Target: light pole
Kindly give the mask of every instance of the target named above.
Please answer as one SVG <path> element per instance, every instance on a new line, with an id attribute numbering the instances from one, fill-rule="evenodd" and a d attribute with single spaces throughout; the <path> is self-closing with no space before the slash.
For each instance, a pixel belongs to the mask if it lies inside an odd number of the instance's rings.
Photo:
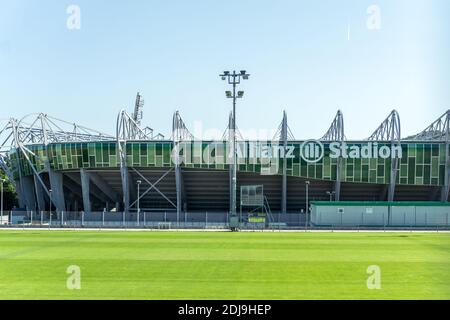
<path id="1" fill-rule="evenodd" d="M 137 180 L 136 182 L 137 184 L 137 226 L 139 226 L 139 222 L 140 206 L 140 185 L 142 182 L 141 180 Z"/>
<path id="2" fill-rule="evenodd" d="M 52 189 L 49 189 L 49 197 L 50 201 L 49 206 L 49 227 L 51 227 L 52 215 Z"/>
<path id="3" fill-rule="evenodd" d="M 309 189 L 310 181 L 305 181 L 306 195 L 306 215 L 305 224 L 307 227 L 308 221 L 309 205 Z"/>
<path id="4" fill-rule="evenodd" d="M 329 201 L 331 202 L 333 198 L 333 196 L 334 196 L 336 192 L 334 191 L 326 191 L 326 194 L 329 195 L 329 199 L 330 197 Z"/>
<path id="5" fill-rule="evenodd" d="M 2 178 L 1 180 L 0 178 L 1 182 L 1 207 L 0 211 L 1 209 L 0 224 L 4 225 L 3 224 L 3 185 L 6 180 Z"/>
<path id="6" fill-rule="evenodd" d="M 240 73 L 225 71 L 220 76 L 223 81 L 227 80 L 229 85 L 230 83 L 233 87 L 233 91 L 226 91 L 226 97 L 233 99 L 232 121 L 230 129 L 232 134 L 231 148 L 233 155 L 232 170 L 231 203 L 231 216 L 236 218 L 236 202 L 237 177 L 236 140 L 236 100 L 239 98 L 243 98 L 244 91 L 240 91 L 236 92 L 236 86 L 241 82 L 241 76 L 243 80 L 248 80 L 249 76 L 244 69 L 239 72 Z"/>

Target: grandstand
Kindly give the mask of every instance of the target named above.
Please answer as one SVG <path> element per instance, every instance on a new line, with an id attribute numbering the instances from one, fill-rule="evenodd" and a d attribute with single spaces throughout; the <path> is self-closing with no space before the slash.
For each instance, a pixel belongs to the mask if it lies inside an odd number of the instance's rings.
<path id="1" fill-rule="evenodd" d="M 1 131 L 0 165 L 15 185 L 18 192 L 20 207 L 28 211 L 47 211 L 51 208 L 57 212 L 89 212 L 100 211 L 133 213 L 138 209 L 150 212 L 230 212 L 230 170 L 233 165 L 229 146 L 230 130 L 225 133 L 223 139 L 212 141 L 201 141 L 190 133 L 178 112 L 174 113 L 170 137 L 166 137 L 141 124 L 143 101 L 138 92 L 134 112 L 130 115 L 124 109 L 118 113 L 115 134 L 107 134 L 40 113 L 25 116 L 21 119 L 9 119 L 2 124 Z M 344 130 L 344 115 L 339 110 L 327 132 L 316 139 L 297 139 L 292 135 L 285 111 L 276 135 L 269 141 L 249 141 L 237 133 L 237 203 L 239 207 L 241 186 L 263 186 L 265 202 L 271 213 L 298 213 L 306 210 L 307 201 L 434 201 L 448 202 L 449 198 L 449 110 L 424 130 L 413 136 L 402 138 L 399 114 L 394 109 L 371 135 L 362 140 L 347 140 Z M 227 128 L 231 128 L 232 118 L 231 114 Z"/>

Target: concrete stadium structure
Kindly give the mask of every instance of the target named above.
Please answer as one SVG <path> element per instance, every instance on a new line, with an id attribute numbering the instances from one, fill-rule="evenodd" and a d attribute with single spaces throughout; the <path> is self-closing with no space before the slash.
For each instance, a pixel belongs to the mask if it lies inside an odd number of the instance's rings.
<path id="1" fill-rule="evenodd" d="M 135 211 L 139 203 L 141 210 L 154 211 L 224 211 L 230 210 L 230 156 L 229 143 L 232 132 L 228 130 L 220 141 L 198 141 L 188 130 L 178 112 L 173 115 L 171 138 L 155 134 L 151 128 L 141 126 L 142 102 L 138 94 L 134 113 L 130 116 L 124 109 L 118 114 L 115 135 L 105 134 L 42 114 L 27 115 L 20 120 L 8 119 L 1 127 L 0 165 L 14 183 L 18 192 L 20 207 L 29 210 L 46 211 L 50 205 L 57 211 L 100 211 L 104 209 L 115 211 Z M 307 181 L 309 182 L 309 200 L 360 201 L 448 201 L 450 165 L 449 134 L 450 110 L 417 135 L 401 138 L 400 118 L 395 109 L 367 139 L 349 142 L 345 137 L 343 113 L 339 111 L 325 135 L 315 140 L 295 140 L 289 128 L 285 112 L 277 133 L 271 141 L 250 141 L 238 138 L 237 195 L 238 207 L 240 185 L 263 185 L 265 202 L 272 212 L 298 212 L 305 210 Z M 233 121 L 230 115 L 228 128 Z"/>

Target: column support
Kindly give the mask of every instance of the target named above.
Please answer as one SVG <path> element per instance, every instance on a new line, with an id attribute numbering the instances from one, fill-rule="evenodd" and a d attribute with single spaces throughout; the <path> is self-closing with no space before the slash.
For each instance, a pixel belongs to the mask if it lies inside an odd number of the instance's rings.
<path id="1" fill-rule="evenodd" d="M 80 176 L 82 193 L 83 201 L 83 205 L 84 211 L 88 213 L 92 211 L 90 197 L 90 173 L 85 170 L 87 169 L 80 169 Z"/>
<path id="2" fill-rule="evenodd" d="M 340 201 L 341 187 L 341 177 L 343 161 L 342 157 L 338 157 L 337 160 L 336 174 L 335 189 L 335 201 Z"/>
<path id="3" fill-rule="evenodd" d="M 287 115 L 285 111 L 283 113 L 282 127 L 281 130 L 281 138 L 283 145 L 283 160 L 282 181 L 282 188 L 281 209 L 282 213 L 286 213 L 287 209 L 287 160 L 286 156 L 287 150 L 287 140 L 288 136 L 287 131 L 288 131 L 287 122 Z"/>
<path id="4" fill-rule="evenodd" d="M 36 202 L 34 185 L 34 181 L 33 176 L 24 176 L 26 177 L 22 177 L 22 187 L 24 199 L 23 199 L 27 210 L 29 211 L 37 209 L 36 208 Z"/>
<path id="5" fill-rule="evenodd" d="M 444 184 L 442 187 L 441 192 L 441 198 L 440 200 L 444 202 L 448 202 L 448 199 L 450 187 L 450 164 L 449 145 L 448 133 L 447 131 L 446 142 L 446 148 L 445 157 L 446 161 L 445 165 Z"/>
<path id="6" fill-rule="evenodd" d="M 43 186 L 41 184 L 38 177 L 35 176 L 37 175 L 33 175 L 35 191 L 36 192 L 37 206 L 39 211 L 44 211 L 46 210 L 44 194 Z"/>
<path id="7" fill-rule="evenodd" d="M 52 190 L 52 201 L 55 206 L 57 211 L 59 212 L 64 211 L 66 211 L 65 204 L 65 200 L 63 186 L 63 175 L 61 172 L 57 172 L 52 169 L 49 169 L 48 173 L 49 175 L 51 188 Z"/>

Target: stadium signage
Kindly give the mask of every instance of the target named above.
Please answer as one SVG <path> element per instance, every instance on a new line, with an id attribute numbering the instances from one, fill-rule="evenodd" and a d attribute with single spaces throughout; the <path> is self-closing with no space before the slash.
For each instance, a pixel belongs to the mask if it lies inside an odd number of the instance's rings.
<path id="1" fill-rule="evenodd" d="M 331 142 L 329 145 L 329 157 L 334 159 L 338 158 L 351 159 L 373 159 L 380 158 L 384 159 L 393 158 L 402 158 L 402 149 L 400 145 L 391 145 L 389 146 L 385 145 L 381 146 L 376 142 L 368 142 L 364 145 L 361 146 L 357 145 L 349 145 L 344 142 Z M 300 147 L 300 155 L 302 159 L 309 163 L 315 163 L 320 161 L 324 157 L 325 151 L 324 145 L 321 141 L 315 140 L 306 140 Z"/>
<path id="2" fill-rule="evenodd" d="M 257 143 L 249 142 L 248 152 L 249 158 L 260 158 L 267 159 L 278 158 L 282 158 L 287 157 L 285 158 L 291 159 L 295 158 L 294 152 L 296 147 L 292 146 L 287 146 L 285 147 L 281 145 L 275 144 L 268 145 Z M 238 157 L 245 158 L 246 153 L 245 146 L 240 148 L 238 144 L 237 153 Z"/>
<path id="3" fill-rule="evenodd" d="M 191 143 L 182 143 L 177 147 L 173 148 L 171 157 L 173 162 L 184 163 L 205 163 L 228 164 L 232 163 L 232 149 L 230 144 L 213 142 L 208 144 L 208 147 L 201 150 L 191 149 Z M 295 146 L 289 145 L 285 147 L 277 143 L 257 142 L 236 142 L 236 154 L 238 159 L 249 159 L 250 163 L 266 162 L 270 162 L 274 159 L 283 158 L 294 159 Z"/>
<path id="4" fill-rule="evenodd" d="M 276 159 L 282 158 L 293 159 L 298 155 L 305 161 L 309 163 L 316 163 L 324 158 L 326 149 L 329 151 L 328 156 L 333 159 L 339 158 L 350 159 L 365 159 L 380 158 L 384 159 L 393 158 L 402 158 L 402 150 L 401 146 L 397 144 L 388 145 L 384 144 L 380 146 L 378 142 L 369 142 L 362 144 L 348 144 L 345 142 L 332 142 L 325 144 L 318 140 L 306 140 L 301 144 L 297 154 L 295 145 L 282 146 L 278 141 L 274 142 L 237 142 L 236 147 L 237 158 L 240 160 L 248 158 L 250 163 L 269 163 Z M 182 143 L 172 150 L 172 161 L 175 163 L 192 163 L 197 164 L 206 163 L 227 164 L 232 163 L 232 149 L 228 143 L 212 142 L 205 147 L 201 144 L 196 144 L 203 146 L 198 148 L 192 148 L 192 143 Z"/>

